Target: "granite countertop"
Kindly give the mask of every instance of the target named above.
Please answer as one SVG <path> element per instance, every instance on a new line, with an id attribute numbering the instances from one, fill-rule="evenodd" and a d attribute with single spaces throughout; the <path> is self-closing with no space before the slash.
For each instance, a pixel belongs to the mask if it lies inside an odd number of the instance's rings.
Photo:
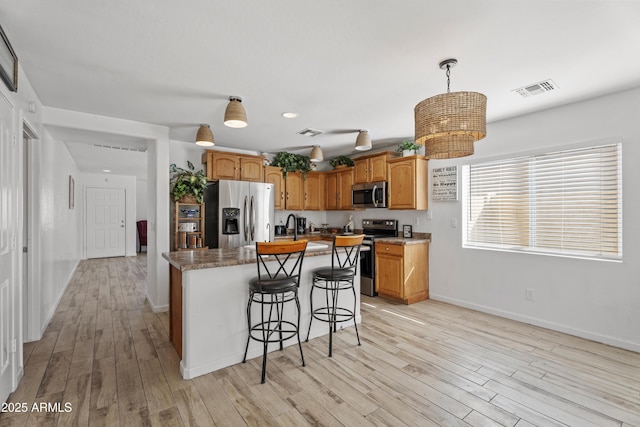
<path id="1" fill-rule="evenodd" d="M 426 243 L 431 243 L 431 233 L 420 233 L 414 232 L 412 238 L 396 237 L 380 237 L 375 239 L 375 243 L 383 243 L 401 245 L 406 245 Z"/>
<path id="2" fill-rule="evenodd" d="M 256 253 L 254 249 L 242 248 L 222 249 L 220 248 L 216 249 L 166 252 L 161 255 L 174 267 L 182 271 L 224 267 L 256 263 Z M 327 255 L 331 255 L 331 243 L 326 249 L 308 250 L 305 253 L 305 257 Z M 368 247 L 362 246 L 361 251 L 369 250 Z"/>

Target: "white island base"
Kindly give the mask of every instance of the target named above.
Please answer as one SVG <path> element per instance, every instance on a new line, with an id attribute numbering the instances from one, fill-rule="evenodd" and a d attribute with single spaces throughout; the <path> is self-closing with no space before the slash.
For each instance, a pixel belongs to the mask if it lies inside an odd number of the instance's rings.
<path id="1" fill-rule="evenodd" d="M 171 269 L 171 339 L 182 360 L 180 364 L 181 374 L 184 379 L 189 379 L 242 362 L 248 333 L 246 310 L 249 295 L 248 286 L 249 280 L 257 275 L 257 268 L 255 263 L 211 268 L 193 269 L 181 271 L 172 264 Z M 304 350 L 310 319 L 310 304 L 309 297 L 314 269 L 331 265 L 331 255 L 307 254 L 303 262 L 303 274 L 300 285 L 299 294 L 301 309 L 300 332 Z M 314 320 L 309 337 L 309 340 L 329 333 L 329 323 Z M 359 270 L 355 278 L 356 322 L 361 323 L 360 306 L 360 278 Z M 253 340 L 249 343 L 248 360 L 262 355 L 262 344 Z M 348 291 L 341 291 L 339 305 L 345 307 L 353 307 L 353 294 Z M 296 316 L 295 303 L 287 303 L 285 307 L 285 318 L 295 321 Z M 325 299 L 324 293 L 317 290 L 314 293 L 314 308 L 320 307 Z M 254 303 L 252 307 L 252 319 L 260 319 L 260 305 Z M 284 346 L 297 345 L 297 339 L 293 338 L 284 342 Z M 337 327 L 353 327 L 353 322 L 344 322 Z M 271 344 L 269 351 L 279 350 L 279 344 Z"/>

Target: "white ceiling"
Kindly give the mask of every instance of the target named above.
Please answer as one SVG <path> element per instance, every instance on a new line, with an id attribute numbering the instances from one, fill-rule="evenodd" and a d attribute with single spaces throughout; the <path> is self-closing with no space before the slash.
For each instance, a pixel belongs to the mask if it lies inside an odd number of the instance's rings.
<path id="1" fill-rule="evenodd" d="M 640 1 L 607 0 L 516 0 L 400 0 L 322 0 L 223 1 L 219 0 L 84 0 L 0 0 L 0 21 L 43 105 L 168 126 L 172 140 L 193 141 L 199 123 L 210 123 L 218 146 L 272 152 L 289 149 L 308 154 L 306 147 L 321 144 L 327 160 L 337 154 L 352 154 L 357 129 L 368 129 L 375 148 L 413 136 L 413 107 L 421 100 L 446 91 L 446 76 L 437 63 L 452 56 L 460 62 L 451 72 L 451 91 L 472 90 L 488 95 L 487 120 L 491 122 L 634 87 L 640 86 L 640 24 Z M 77 148 L 79 143 L 108 144 L 106 135 L 76 135 L 57 128 L 51 133 L 67 143 L 82 170 L 85 161 L 97 157 Z M 222 124 L 225 106 L 230 95 L 242 96 L 250 125 L 243 129 L 229 129 Z M 512 90 L 551 78 L 559 90 L 524 99 Z M 295 133 L 309 126 L 326 132 L 312 139 Z M 299 118 L 288 120 L 279 115 L 286 111 L 298 112 Z M 135 145 L 141 141 L 111 141 L 112 145 Z M 484 143 L 490 143 L 490 132 Z"/>

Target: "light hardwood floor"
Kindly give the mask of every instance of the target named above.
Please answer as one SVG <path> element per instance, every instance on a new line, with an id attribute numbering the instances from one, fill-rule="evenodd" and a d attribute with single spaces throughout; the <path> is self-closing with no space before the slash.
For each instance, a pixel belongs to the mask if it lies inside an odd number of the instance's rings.
<path id="1" fill-rule="evenodd" d="M 144 299 L 146 257 L 82 261 L 41 341 L 25 344 L 25 376 L 8 402 L 32 404 L 36 402 L 71 404 L 71 412 L 0 413 L 0 426 L 92 425 L 213 426 L 299 426 L 303 425 L 440 426 L 474 425 L 479 426 L 640 426 L 640 354 L 634 353 L 521 323 L 433 301 L 426 301 L 407 306 L 392 304 L 378 298 L 363 297 L 361 334 L 362 346 L 357 347 L 352 327 L 339 331 L 334 342 L 334 358 L 327 358 L 328 339 L 324 337 L 303 344 L 307 366 L 301 368 L 297 345 L 269 355 L 267 383 L 260 385 L 260 358 L 187 381 L 180 378 L 178 357 L 168 340 L 168 313 L 153 314 Z"/>

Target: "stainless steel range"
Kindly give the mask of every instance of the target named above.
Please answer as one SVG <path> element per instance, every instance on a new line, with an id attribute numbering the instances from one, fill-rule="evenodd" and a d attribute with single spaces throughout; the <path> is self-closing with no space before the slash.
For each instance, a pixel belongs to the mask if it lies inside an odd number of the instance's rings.
<path id="1" fill-rule="evenodd" d="M 362 252 L 361 261 L 361 293 L 370 296 L 378 296 L 375 287 L 375 247 L 374 243 L 376 238 L 387 237 L 396 237 L 398 232 L 398 221 L 394 219 L 363 219 L 362 222 L 363 233 L 365 237 L 363 241 L 363 245 L 370 247 L 369 251 Z"/>

